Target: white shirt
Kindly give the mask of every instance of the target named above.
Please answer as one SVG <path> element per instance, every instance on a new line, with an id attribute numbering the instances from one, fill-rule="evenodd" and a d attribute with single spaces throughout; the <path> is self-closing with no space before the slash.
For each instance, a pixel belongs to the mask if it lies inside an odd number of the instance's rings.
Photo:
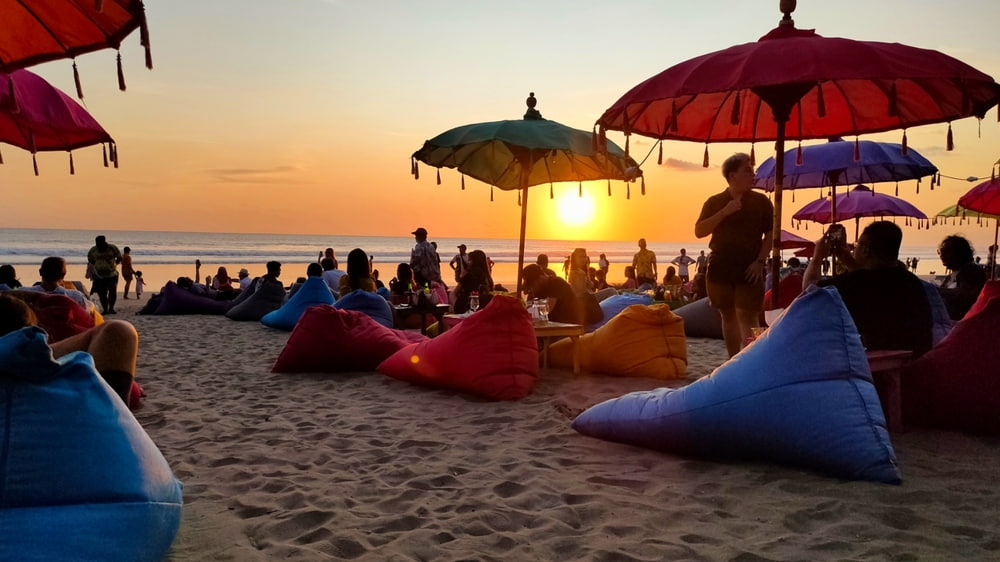
<path id="1" fill-rule="evenodd" d="M 17 290 L 22 290 L 53 294 L 61 294 L 67 296 L 86 310 L 89 314 L 96 310 L 94 305 L 81 291 L 67 289 L 58 286 L 54 289 L 50 291 L 45 290 L 42 285 L 35 285 L 33 286 L 23 286 Z"/>
<path id="2" fill-rule="evenodd" d="M 340 284 L 340 278 L 347 274 L 345 271 L 337 269 L 333 269 L 324 271 L 322 277 L 324 281 L 327 285 L 335 294 L 339 294 Z"/>
<path id="3" fill-rule="evenodd" d="M 250 276 L 246 276 L 248 277 L 241 278 L 239 281 L 239 285 L 241 290 L 246 290 L 251 284 L 253 280 Z"/>

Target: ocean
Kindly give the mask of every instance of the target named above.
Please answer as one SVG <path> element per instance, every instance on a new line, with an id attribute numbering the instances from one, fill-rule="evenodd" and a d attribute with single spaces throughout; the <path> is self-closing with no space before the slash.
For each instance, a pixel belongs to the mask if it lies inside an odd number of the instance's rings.
<path id="1" fill-rule="evenodd" d="M 345 264 L 348 252 L 354 248 L 362 248 L 370 255 L 383 280 L 391 279 L 398 263 L 407 261 L 414 242 L 413 237 L 221 233 L 95 230 L 25 229 L 0 229 L 0 264 L 14 264 L 22 284 L 37 281 L 37 268 L 46 256 L 61 256 L 67 260 L 69 280 L 83 280 L 86 264 L 86 253 L 93 244 L 95 236 L 101 234 L 120 248 L 131 247 L 135 269 L 142 270 L 149 291 L 155 291 L 167 281 L 182 276 L 193 277 L 195 259 L 202 260 L 201 277 L 214 274 L 219 266 L 225 266 L 231 276 L 244 266 L 255 276 L 264 273 L 264 263 L 275 259 L 283 264 L 282 278 L 289 281 L 305 274 L 305 269 L 327 246 L 335 249 L 338 260 Z M 525 240 L 525 263 L 533 263 L 538 253 L 548 254 L 553 270 L 561 271 L 561 264 L 574 248 L 584 247 L 595 263 L 602 252 L 610 260 L 609 282 L 616 283 L 624 280 L 624 266 L 629 264 L 638 248 L 635 241 L 553 240 Z M 498 283 L 513 284 L 516 278 L 518 240 L 486 238 L 432 238 L 438 245 L 445 281 L 453 281 L 447 270 L 447 263 L 457 252 L 457 244 L 465 243 L 469 251 L 481 249 L 495 262 L 494 277 Z M 648 240 L 648 248 L 656 253 L 661 273 L 682 247 L 693 257 L 707 250 L 708 238 L 700 241 L 664 241 Z M 903 248 L 901 257 L 919 257 L 919 274 L 945 273 L 934 248 Z M 807 238 L 819 231 L 799 234 Z M 785 258 L 793 254 L 786 250 Z"/>

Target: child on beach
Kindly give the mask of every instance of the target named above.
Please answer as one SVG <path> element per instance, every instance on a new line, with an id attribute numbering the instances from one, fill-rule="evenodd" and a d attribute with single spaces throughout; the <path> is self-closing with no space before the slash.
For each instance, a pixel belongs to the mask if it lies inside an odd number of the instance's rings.
<path id="1" fill-rule="evenodd" d="M 136 296 L 137 299 L 140 298 L 142 293 L 144 289 L 145 282 L 142 276 L 142 272 L 138 270 L 134 271 Z"/>

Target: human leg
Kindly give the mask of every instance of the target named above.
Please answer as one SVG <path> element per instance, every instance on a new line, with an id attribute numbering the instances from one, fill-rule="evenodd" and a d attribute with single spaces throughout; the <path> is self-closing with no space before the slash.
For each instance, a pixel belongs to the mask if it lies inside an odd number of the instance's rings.
<path id="1" fill-rule="evenodd" d="M 130 287 L 132 282 L 132 278 L 131 277 L 127 277 L 123 279 L 125 282 L 123 292 L 123 298 L 128 300 L 129 296 Z"/>
<path id="2" fill-rule="evenodd" d="M 740 330 L 740 342 L 746 341 L 752 334 L 752 329 L 759 326 L 760 316 L 763 310 L 764 292 L 764 283 L 738 285 L 734 293 L 734 299 Z"/>
<path id="3" fill-rule="evenodd" d="M 706 283 L 710 305 L 719 311 L 722 319 L 722 332 L 729 357 L 733 356 L 740 351 L 742 342 L 740 322 L 735 303 L 735 285 L 730 283 L 713 281 L 710 274 Z"/>
<path id="4" fill-rule="evenodd" d="M 108 280 L 108 312 L 112 314 L 116 312 L 115 310 L 115 306 L 117 299 L 117 293 L 118 277 L 116 276 Z"/>
<path id="5" fill-rule="evenodd" d="M 104 323 L 81 333 L 51 344 L 54 357 L 60 357 L 75 351 L 84 351 L 91 355 L 98 371 L 114 390 L 127 404 L 136 366 L 138 347 L 138 336 L 133 324 L 122 320 L 109 320 Z"/>

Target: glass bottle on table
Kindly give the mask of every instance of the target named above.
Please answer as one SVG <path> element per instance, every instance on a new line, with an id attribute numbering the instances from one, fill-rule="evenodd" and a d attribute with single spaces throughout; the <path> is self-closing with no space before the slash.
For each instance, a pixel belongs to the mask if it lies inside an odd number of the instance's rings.
<path id="1" fill-rule="evenodd" d="M 478 292 L 474 291 L 470 294 L 469 301 L 469 310 L 472 314 L 477 311 L 479 307 L 479 296 Z"/>

